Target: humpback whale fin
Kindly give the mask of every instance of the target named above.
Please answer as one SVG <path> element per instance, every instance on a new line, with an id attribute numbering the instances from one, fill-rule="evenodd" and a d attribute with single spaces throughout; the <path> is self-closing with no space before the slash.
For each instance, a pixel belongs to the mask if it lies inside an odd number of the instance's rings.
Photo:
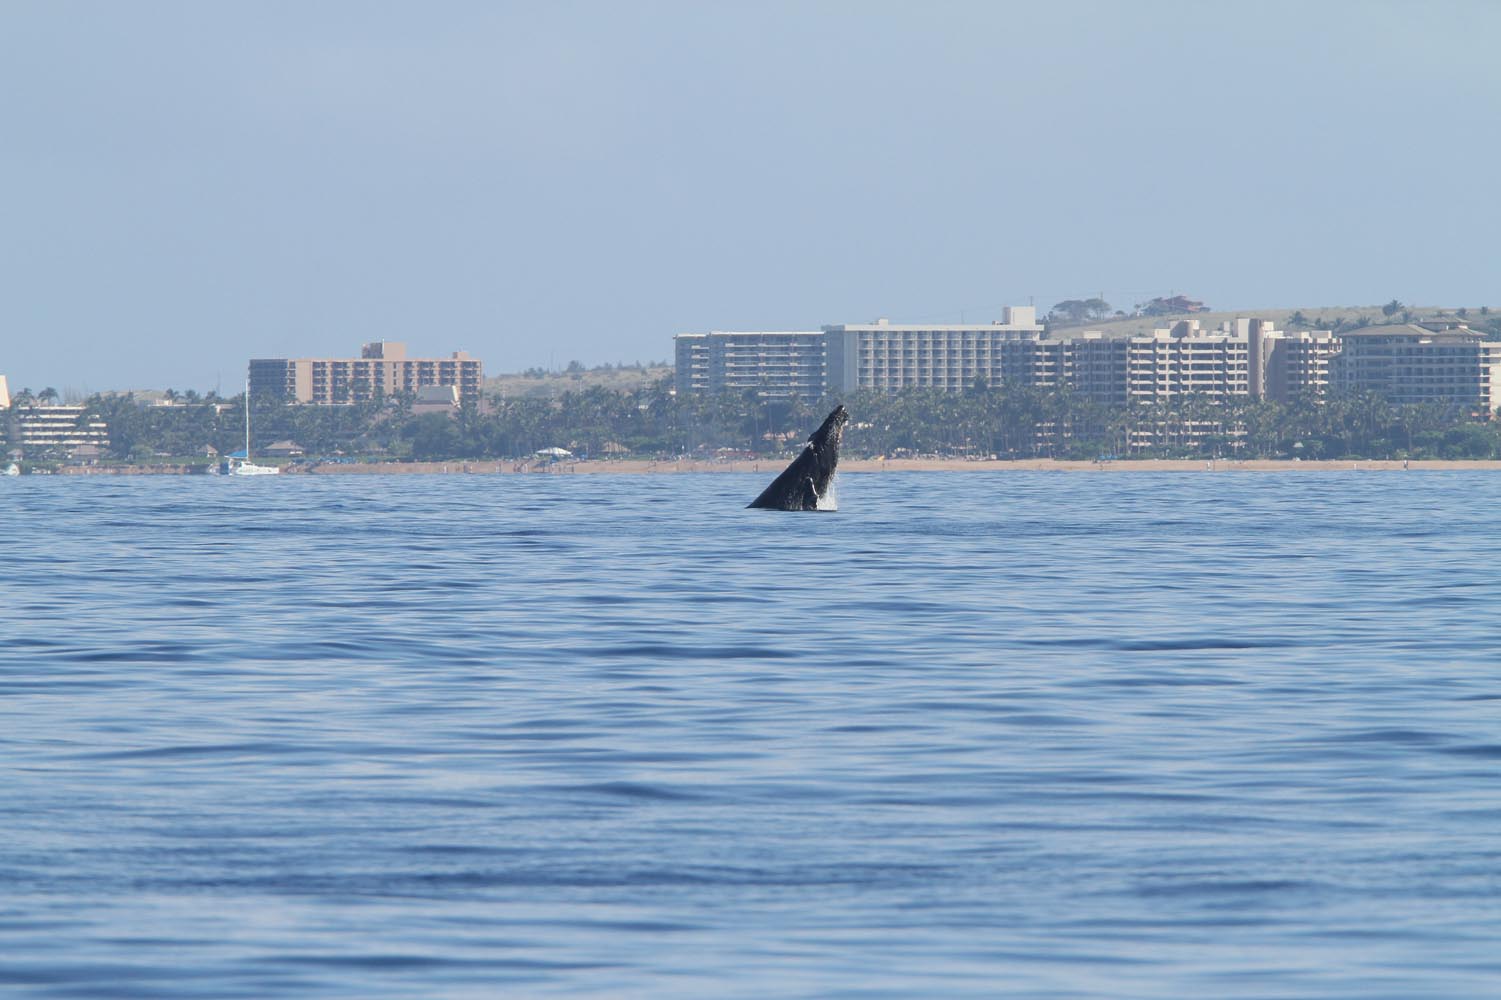
<path id="1" fill-rule="evenodd" d="M 748 506 L 754 508 L 796 511 L 818 510 L 820 502 L 827 493 L 837 466 L 843 430 L 849 418 L 847 409 L 841 404 L 836 407 L 809 439 L 801 454 Z"/>
<path id="2" fill-rule="evenodd" d="M 804 478 L 802 483 L 803 489 L 801 500 L 801 509 L 806 510 L 817 509 L 819 497 L 817 488 L 813 479 L 811 476 Z"/>

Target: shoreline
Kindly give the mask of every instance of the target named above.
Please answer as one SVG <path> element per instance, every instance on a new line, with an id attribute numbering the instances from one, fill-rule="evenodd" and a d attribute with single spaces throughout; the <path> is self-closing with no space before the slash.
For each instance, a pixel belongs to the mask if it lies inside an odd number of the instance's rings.
<path id="1" fill-rule="evenodd" d="M 1077 461 L 1046 459 L 982 460 L 903 458 L 899 459 L 853 459 L 840 462 L 839 472 L 857 474 L 919 472 L 1029 472 L 1100 473 L 1177 472 L 1500 471 L 1501 460 L 1405 460 L 1169 459 L 1124 459 L 1104 461 Z M 546 463 L 491 461 L 357 463 L 283 467 L 285 475 L 430 475 L 453 474 L 508 475 L 632 475 L 736 473 L 776 475 L 786 467 L 791 458 L 756 460 L 596 460 Z M 64 467 L 56 475 L 202 475 L 194 467 L 181 465 Z"/>

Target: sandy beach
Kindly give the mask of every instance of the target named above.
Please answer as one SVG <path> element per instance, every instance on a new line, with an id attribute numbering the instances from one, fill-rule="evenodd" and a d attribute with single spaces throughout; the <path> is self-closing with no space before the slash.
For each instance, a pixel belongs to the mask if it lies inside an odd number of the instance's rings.
<path id="1" fill-rule="evenodd" d="M 926 458 L 848 459 L 838 464 L 840 473 L 867 474 L 915 472 L 1040 472 L 1079 473 L 1182 472 L 1272 472 L 1295 473 L 1350 471 L 1371 472 L 1501 470 L 1501 460 L 1269 460 L 1139 459 L 1096 462 L 1045 459 L 981 460 Z M 282 467 L 283 473 L 298 475 L 387 475 L 498 474 L 563 475 L 620 474 L 625 475 L 738 473 L 772 475 L 781 472 L 791 458 L 752 460 L 650 460 L 622 459 L 543 462 L 534 460 L 289 464 Z M 175 475 L 202 474 L 203 466 L 166 463 L 154 465 L 104 465 L 57 468 L 57 475 Z"/>

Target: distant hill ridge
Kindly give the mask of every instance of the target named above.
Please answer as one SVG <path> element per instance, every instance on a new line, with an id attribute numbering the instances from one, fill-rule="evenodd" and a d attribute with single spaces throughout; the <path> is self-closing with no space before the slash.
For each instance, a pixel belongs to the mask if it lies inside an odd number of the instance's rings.
<path id="1" fill-rule="evenodd" d="M 1272 321 L 1276 328 L 1288 330 L 1347 330 L 1369 325 L 1393 324 L 1403 322 L 1418 322 L 1438 320 L 1465 323 L 1475 329 L 1501 333 L 1501 310 L 1479 307 L 1402 306 L 1390 315 L 1385 314 L 1383 305 L 1368 305 L 1224 310 L 1214 310 L 1189 313 L 1118 318 L 1112 317 L 1076 322 L 1049 321 L 1048 329 L 1055 334 L 1097 330 L 1112 338 L 1149 334 L 1155 329 L 1168 327 L 1181 320 L 1197 320 L 1205 330 L 1215 328 L 1225 321 L 1249 317 Z"/>
<path id="2" fill-rule="evenodd" d="M 563 371 L 545 371 L 537 369 L 521 373 L 504 373 L 486 377 L 483 390 L 487 395 L 499 393 L 506 398 L 555 398 L 567 392 L 575 392 L 597 387 L 627 393 L 648 387 L 674 374 L 673 366 L 664 362 L 636 366 L 614 365 L 585 368 L 580 365 Z"/>

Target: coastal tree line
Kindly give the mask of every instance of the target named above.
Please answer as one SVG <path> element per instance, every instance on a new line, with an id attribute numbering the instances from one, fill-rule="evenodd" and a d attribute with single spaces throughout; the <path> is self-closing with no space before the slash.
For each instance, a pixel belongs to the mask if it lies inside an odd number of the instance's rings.
<path id="1" fill-rule="evenodd" d="M 1461 407 L 1394 405 L 1371 393 L 1292 403 L 1245 399 L 1219 400 L 1184 397 L 1168 402 L 1111 407 L 1069 392 L 977 385 L 962 394 L 923 389 L 894 393 L 856 393 L 841 399 L 854 414 L 844 445 L 851 456 L 1049 457 L 1082 460 L 1116 457 L 1501 458 L 1501 424 Z M 837 400 L 761 399 L 755 394 L 676 398 L 669 378 L 629 391 L 590 386 L 549 398 L 489 398 L 483 407 L 416 415 L 407 396 L 348 406 L 289 405 L 273 398 L 251 399 L 255 452 L 276 441 L 294 441 L 311 459 L 444 460 L 528 460 L 544 449 L 563 448 L 587 458 L 752 455 L 770 457 L 793 452 Z M 183 460 L 242 448 L 245 398 L 182 396 L 171 406 L 144 406 L 129 395 L 98 395 L 88 399 L 86 412 L 108 421 L 111 442 L 108 458 L 127 461 Z"/>

